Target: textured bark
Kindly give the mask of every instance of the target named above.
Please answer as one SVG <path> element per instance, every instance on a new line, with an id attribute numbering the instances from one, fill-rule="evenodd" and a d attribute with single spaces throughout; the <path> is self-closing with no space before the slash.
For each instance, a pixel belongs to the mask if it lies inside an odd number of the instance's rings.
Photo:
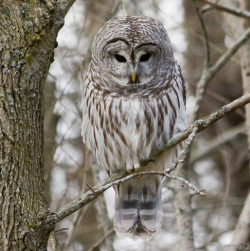
<path id="1" fill-rule="evenodd" d="M 56 36 L 63 23 L 63 18 L 69 7 L 71 1 L 60 1 L 59 5 L 56 1 L 17 1 L 6 0 L 0 2 L 0 128 L 0 246 L 0 250 L 46 250 L 48 235 L 55 225 L 47 223 L 43 220 L 50 214 L 45 197 L 43 162 L 43 88 L 49 66 L 53 59 L 53 52 L 56 45 Z"/>

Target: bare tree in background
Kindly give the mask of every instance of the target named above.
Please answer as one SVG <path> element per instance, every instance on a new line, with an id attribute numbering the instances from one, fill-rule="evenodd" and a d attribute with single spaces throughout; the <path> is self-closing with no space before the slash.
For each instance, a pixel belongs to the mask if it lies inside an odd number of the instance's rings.
<path id="1" fill-rule="evenodd" d="M 190 0 L 179 2 L 179 12 L 173 13 L 161 7 L 164 1 L 105 0 L 77 1 L 69 15 L 73 21 L 70 27 L 72 37 L 59 38 L 59 47 L 55 52 L 56 64 L 52 65 L 49 75 L 45 84 L 49 67 L 52 61 L 58 31 L 63 26 L 63 19 L 74 1 L 15 1 L 3 0 L 0 5 L 0 170 L 0 250 L 46 250 L 49 237 L 49 250 L 178 250 L 218 250 L 227 246 L 231 250 L 247 248 L 249 233 L 249 181 L 248 169 L 249 165 L 250 132 L 249 79 L 249 27 L 249 0 L 233 1 Z M 226 104 L 231 103 L 206 119 L 201 120 L 187 131 L 175 137 L 166 147 L 170 147 L 194 132 L 209 128 L 197 136 L 185 164 L 185 177 L 190 181 L 206 191 L 207 197 L 196 196 L 189 190 L 184 179 L 173 182 L 168 178 L 163 192 L 164 208 L 163 230 L 148 242 L 131 242 L 117 238 L 114 234 L 109 204 L 112 200 L 111 190 L 102 195 L 107 188 L 130 177 L 122 173 L 103 182 L 104 174 L 96 169 L 94 161 L 83 145 L 80 133 L 81 122 L 80 99 L 80 81 L 90 59 L 90 45 L 98 29 L 109 19 L 118 14 L 138 14 L 151 15 L 164 22 L 166 11 L 173 18 L 183 10 L 184 18 L 182 22 L 176 20 L 175 26 L 171 27 L 165 24 L 167 30 L 176 29 L 185 34 L 186 50 L 182 67 L 189 91 L 187 107 L 190 112 L 190 126 L 196 119 L 207 115 Z M 176 203 L 175 190 L 178 189 L 180 204 Z M 174 44 L 175 51 L 178 55 L 180 44 Z M 223 117 L 214 125 L 209 124 Z M 238 109 L 225 117 L 232 109 Z M 72 40 L 76 42 L 72 45 L 68 45 Z M 236 99 L 244 94 L 243 99 Z M 245 110 L 241 109 L 246 103 Z M 43 89 L 45 106 L 43 101 Z"/>

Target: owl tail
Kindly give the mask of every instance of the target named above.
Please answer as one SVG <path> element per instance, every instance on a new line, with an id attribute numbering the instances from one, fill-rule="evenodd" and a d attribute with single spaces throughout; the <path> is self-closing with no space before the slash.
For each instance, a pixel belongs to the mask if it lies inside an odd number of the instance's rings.
<path id="1" fill-rule="evenodd" d="M 135 179 L 129 180 L 121 184 L 115 188 L 116 192 L 116 209 L 115 214 L 114 227 L 118 235 L 124 236 L 128 236 L 132 238 L 140 237 L 146 239 L 153 234 L 157 232 L 161 226 L 162 222 L 162 200 L 161 196 L 162 190 L 161 182 L 162 178 L 157 175 L 146 175 Z"/>

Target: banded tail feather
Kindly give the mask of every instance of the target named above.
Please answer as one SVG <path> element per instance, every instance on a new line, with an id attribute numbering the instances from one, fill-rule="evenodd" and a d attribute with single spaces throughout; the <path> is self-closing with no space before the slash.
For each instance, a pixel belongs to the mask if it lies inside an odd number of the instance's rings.
<path id="1" fill-rule="evenodd" d="M 116 196 L 116 209 L 115 214 L 114 227 L 118 235 L 126 237 L 127 236 L 133 238 L 140 237 L 146 239 L 159 230 L 162 224 L 162 206 L 161 193 L 162 189 L 161 184 L 162 177 L 154 175 L 152 176 L 145 176 L 135 179 L 130 180 L 120 185 L 115 188 Z"/>

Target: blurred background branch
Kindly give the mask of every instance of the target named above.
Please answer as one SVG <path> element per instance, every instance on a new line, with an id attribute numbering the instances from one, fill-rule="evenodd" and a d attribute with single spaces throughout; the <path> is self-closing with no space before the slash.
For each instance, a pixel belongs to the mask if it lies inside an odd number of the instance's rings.
<path id="1" fill-rule="evenodd" d="M 250 92 L 249 78 L 247 74 L 249 70 L 249 1 L 223 0 L 219 1 L 197 0 L 195 11 L 193 0 L 166 1 L 162 0 L 78 0 L 71 8 L 65 20 L 65 24 L 58 37 L 58 47 L 55 51 L 55 61 L 51 67 L 45 89 L 45 140 L 44 151 L 46 172 L 47 194 L 51 210 L 56 212 L 83 194 L 89 189 L 107 178 L 105 171 L 99 168 L 83 145 L 80 133 L 81 123 L 81 104 L 80 86 L 91 56 L 90 49 L 95 34 L 106 21 L 116 15 L 139 14 L 151 16 L 162 21 L 171 38 L 176 59 L 180 63 L 187 86 L 187 109 L 191 125 L 198 117 L 203 117 L 215 111 L 220 107 Z M 74 214 L 57 223 L 53 240 L 57 245 L 52 249 L 73 251 L 92 250 L 121 250 L 126 251 L 145 250 L 202 250 L 217 251 L 230 244 L 240 214 L 244 212 L 243 203 L 248 204 L 249 177 L 248 173 L 250 148 L 250 105 L 248 104 L 225 117 L 201 132 L 195 139 L 190 154 L 190 160 L 181 170 L 186 173 L 177 175 L 206 190 L 207 197 L 190 196 L 187 187 L 183 188 L 178 181 L 164 183 L 163 198 L 164 204 L 163 229 L 148 242 L 117 238 L 112 228 L 112 223 L 114 212 L 114 193 L 112 188 L 103 193 L 101 198 L 90 203 Z M 194 128 L 190 127 L 190 131 L 173 139 L 167 147 L 175 145 L 177 141 L 186 138 Z M 185 237 L 184 245 L 182 248 L 178 234 L 182 229 Z M 204 41 L 209 45 L 209 61 Z M 206 30 L 206 39 L 201 25 L 201 19 Z M 205 60 L 211 63 L 203 71 Z M 181 221 L 180 212 L 188 221 Z M 183 194 L 187 196 L 184 201 Z M 222 6 L 224 10 L 218 10 Z"/>
<path id="2" fill-rule="evenodd" d="M 250 19 L 250 12 L 248 11 L 247 11 L 240 9 L 226 7 L 215 2 L 213 2 L 209 0 L 197 0 L 199 1 L 207 4 L 212 6 L 215 9 L 222 11 L 224 11 L 231 14 L 236 16 L 239 17 Z"/>

